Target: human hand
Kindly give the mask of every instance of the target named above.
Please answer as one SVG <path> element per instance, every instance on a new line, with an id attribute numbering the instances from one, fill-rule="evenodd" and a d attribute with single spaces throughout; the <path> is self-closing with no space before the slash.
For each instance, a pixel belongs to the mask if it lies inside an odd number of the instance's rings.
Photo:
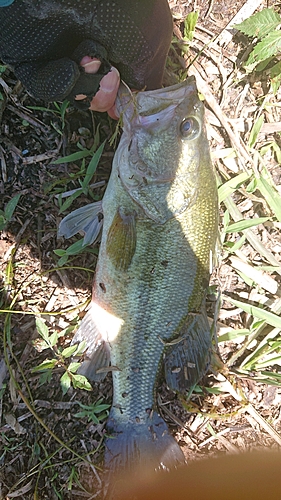
<path id="1" fill-rule="evenodd" d="M 117 87 L 116 70 L 112 70 L 112 66 L 118 70 L 122 78 L 130 88 L 150 90 L 161 87 L 165 62 L 171 39 L 173 26 L 168 0 L 136 0 L 132 2 L 125 0 L 117 0 L 112 4 L 111 0 L 100 2 L 93 0 L 68 0 L 66 9 L 64 0 L 16 0 L 1 0 L 0 5 L 0 58 L 13 69 L 16 76 L 33 96 L 48 102 L 68 100 L 80 109 L 93 109 L 102 110 L 107 108 L 111 115 L 109 97 L 110 93 L 114 103 Z M 81 63 L 85 57 L 98 59 L 101 63 L 99 69 L 86 65 L 86 70 Z M 86 95 L 82 100 L 76 100 L 78 95 Z M 99 97 L 94 95 L 100 92 Z"/>
<path id="2" fill-rule="evenodd" d="M 118 118 L 115 112 L 115 102 L 120 82 L 120 76 L 118 71 L 115 67 L 111 67 L 110 72 L 105 75 L 101 80 L 99 85 L 99 89 L 91 101 L 89 109 L 96 111 L 103 112 L 107 111 L 109 115 L 114 119 L 118 119 Z M 101 65 L 101 61 L 97 58 L 93 58 L 86 56 L 81 60 L 80 64 L 84 69 L 85 73 L 92 74 L 97 73 Z M 83 94 L 78 94 L 75 99 L 79 101 L 87 97 Z"/>

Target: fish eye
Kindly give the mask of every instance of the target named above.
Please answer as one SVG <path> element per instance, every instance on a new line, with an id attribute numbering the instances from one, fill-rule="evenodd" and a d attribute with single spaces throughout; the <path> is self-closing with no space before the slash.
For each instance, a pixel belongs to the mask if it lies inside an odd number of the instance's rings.
<path id="1" fill-rule="evenodd" d="M 193 139 L 198 136 L 198 135 L 200 131 L 200 125 L 198 121 L 193 117 L 188 117 L 183 120 L 180 125 L 180 133 L 183 139 Z"/>

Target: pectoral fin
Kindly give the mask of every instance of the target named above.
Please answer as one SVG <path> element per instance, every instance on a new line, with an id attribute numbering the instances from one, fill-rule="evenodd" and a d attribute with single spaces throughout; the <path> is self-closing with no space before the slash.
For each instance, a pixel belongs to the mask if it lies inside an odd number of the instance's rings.
<path id="1" fill-rule="evenodd" d="M 212 350 L 212 337 L 207 316 L 205 310 L 204 312 L 189 316 L 179 332 L 178 339 L 175 340 L 173 344 L 168 347 L 165 356 L 165 374 L 167 385 L 173 390 L 180 392 L 185 392 L 192 389 L 205 374 L 210 363 Z"/>
<path id="2" fill-rule="evenodd" d="M 106 248 L 107 254 L 110 259 L 118 270 L 123 271 L 127 270 L 131 262 L 135 252 L 136 244 L 136 235 L 135 214 L 125 214 L 121 208 L 115 215 L 108 233 Z"/>
<path id="3" fill-rule="evenodd" d="M 103 222 L 102 206 L 102 202 L 100 201 L 83 206 L 67 215 L 61 222 L 59 226 L 58 235 L 66 238 L 70 238 L 77 233 L 80 232 L 85 235 L 84 238 L 83 245 L 89 245 L 93 243 L 97 238 L 101 229 Z"/>

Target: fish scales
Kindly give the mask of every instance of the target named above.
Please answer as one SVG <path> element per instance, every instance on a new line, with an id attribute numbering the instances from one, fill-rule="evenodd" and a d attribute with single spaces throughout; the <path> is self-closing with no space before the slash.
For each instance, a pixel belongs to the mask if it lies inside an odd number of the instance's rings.
<path id="1" fill-rule="evenodd" d="M 216 185 L 203 118 L 203 106 L 198 97 L 195 81 L 192 76 L 187 81 L 169 88 L 139 93 L 133 98 L 124 89 L 119 92 L 119 107 L 123 120 L 123 134 L 114 157 L 111 176 L 102 202 L 103 230 L 93 288 L 92 304 L 73 341 L 86 340 L 88 349 L 82 372 L 96 381 L 104 376 L 103 366 L 112 365 L 113 387 L 113 400 L 107 427 L 112 436 L 105 441 L 105 466 L 112 471 L 122 468 L 132 468 L 137 464 L 150 462 L 153 467 L 170 467 L 184 461 L 181 450 L 168 431 L 167 426 L 157 411 L 156 396 L 157 382 L 164 362 L 166 381 L 171 388 L 182 392 L 191 389 L 206 372 L 211 357 L 211 335 L 205 309 L 205 298 L 218 232 L 218 206 Z"/>

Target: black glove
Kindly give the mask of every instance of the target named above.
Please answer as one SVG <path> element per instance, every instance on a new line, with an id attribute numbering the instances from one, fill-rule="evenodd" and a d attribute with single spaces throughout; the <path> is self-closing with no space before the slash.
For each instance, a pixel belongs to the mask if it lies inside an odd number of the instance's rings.
<path id="1" fill-rule="evenodd" d="M 165 61 L 172 35 L 172 22 L 167 0 L 15 0 L 8 6 L 2 8 L 3 2 L 8 3 L 12 0 L 0 0 L 0 57 L 5 63 L 9 64 L 30 93 L 37 97 L 47 101 L 69 99 L 77 106 L 88 108 L 92 98 L 99 88 L 100 79 L 109 72 L 111 63 L 119 70 L 121 77 L 131 88 L 140 89 L 144 88 L 151 89 L 161 86 Z M 84 56 L 96 57 L 101 60 L 101 66 L 97 74 L 87 74 L 79 64 Z M 86 99 L 82 101 L 74 101 L 77 94 L 86 94 Z"/>

